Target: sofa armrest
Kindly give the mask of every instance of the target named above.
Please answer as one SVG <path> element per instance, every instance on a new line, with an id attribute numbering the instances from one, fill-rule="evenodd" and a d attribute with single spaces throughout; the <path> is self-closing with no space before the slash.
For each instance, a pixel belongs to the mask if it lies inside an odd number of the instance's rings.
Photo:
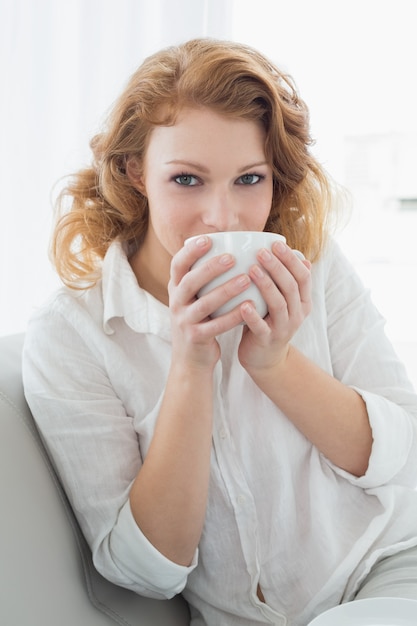
<path id="1" fill-rule="evenodd" d="M 2 513 L 0 517 L 0 623 L 9 626 L 102 626 L 118 624 L 126 626 L 184 626 L 189 624 L 189 610 L 182 597 L 161 601 L 141 597 L 130 591 L 116 586 L 104 579 L 94 568 L 89 550 L 47 455 L 24 397 L 21 376 L 21 353 L 24 339 L 23 334 L 0 338 L 0 492 L 2 496 Z"/>

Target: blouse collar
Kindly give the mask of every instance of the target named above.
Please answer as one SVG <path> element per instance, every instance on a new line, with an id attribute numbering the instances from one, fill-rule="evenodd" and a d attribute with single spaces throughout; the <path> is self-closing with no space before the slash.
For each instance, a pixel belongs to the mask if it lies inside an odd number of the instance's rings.
<path id="1" fill-rule="evenodd" d="M 151 333 L 170 341 L 171 335 L 169 311 L 168 307 L 142 288 L 140 286 L 129 262 L 126 251 L 122 243 L 115 241 L 110 245 L 103 261 L 102 274 L 103 320 L 104 331 L 108 334 L 115 333 L 110 322 L 116 318 L 123 318 L 128 326 L 137 333 Z"/>

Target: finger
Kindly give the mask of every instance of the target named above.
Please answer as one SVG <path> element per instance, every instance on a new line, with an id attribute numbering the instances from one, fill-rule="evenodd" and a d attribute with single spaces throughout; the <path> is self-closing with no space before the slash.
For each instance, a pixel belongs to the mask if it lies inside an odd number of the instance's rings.
<path id="1" fill-rule="evenodd" d="M 306 259 L 302 253 L 297 250 L 293 250 L 284 244 L 273 249 L 274 254 L 276 254 L 278 258 L 288 270 L 297 282 L 300 300 L 303 305 L 309 305 L 311 300 L 311 263 Z"/>
<path id="2" fill-rule="evenodd" d="M 171 263 L 171 280 L 173 284 L 178 285 L 182 279 L 196 261 L 205 255 L 211 247 L 212 243 L 209 237 L 202 235 L 184 245 L 174 256 Z"/>
<path id="3" fill-rule="evenodd" d="M 273 246 L 272 252 L 267 250 L 261 250 L 258 257 L 263 266 L 276 284 L 288 303 L 290 309 L 293 309 L 300 300 L 304 304 L 310 303 L 311 293 L 311 277 L 310 268 L 311 264 L 307 260 L 302 260 L 285 244 L 279 242 Z"/>
<path id="4" fill-rule="evenodd" d="M 240 306 L 236 306 L 231 312 L 215 318 L 208 318 L 200 323 L 196 323 L 191 325 L 193 340 L 197 342 L 204 342 L 220 335 L 232 329 L 242 325 L 243 321 Z"/>
<path id="5" fill-rule="evenodd" d="M 255 335 L 260 338 L 266 337 L 270 336 L 270 328 L 265 319 L 260 316 L 257 311 L 252 301 L 246 301 L 241 306 L 241 312 L 242 318 L 246 325 L 249 330 Z"/>
<path id="6" fill-rule="evenodd" d="M 277 322 L 286 322 L 288 319 L 290 306 L 288 300 L 288 294 L 284 294 L 284 288 L 280 289 L 285 280 L 279 278 L 279 274 L 284 275 L 284 271 L 287 275 L 289 273 L 282 266 L 281 271 L 275 271 L 274 280 L 269 273 L 275 270 L 273 269 L 280 264 L 276 259 L 270 263 L 269 271 L 258 265 L 251 266 L 249 273 L 250 277 L 257 286 L 267 305 L 269 316 Z M 299 295 L 297 286 L 297 297 Z"/>
<path id="7" fill-rule="evenodd" d="M 196 264 L 191 267 L 181 280 L 181 303 L 188 303 L 196 299 L 197 295 L 203 287 L 208 286 L 214 281 L 213 288 L 218 285 L 227 281 L 227 276 L 223 280 L 222 275 L 227 273 L 235 264 L 235 260 L 233 256 L 228 253 L 208 259 L 206 262 L 203 258 L 197 260 Z"/>
<path id="8" fill-rule="evenodd" d="M 249 288 L 251 281 L 247 274 L 241 274 L 236 277 L 234 277 L 214 288 L 198 298 L 190 307 L 190 323 L 197 323 L 202 320 L 213 315 L 219 308 L 228 303 L 234 308 L 238 307 L 238 302 L 234 305 L 234 299 L 242 294 Z"/>

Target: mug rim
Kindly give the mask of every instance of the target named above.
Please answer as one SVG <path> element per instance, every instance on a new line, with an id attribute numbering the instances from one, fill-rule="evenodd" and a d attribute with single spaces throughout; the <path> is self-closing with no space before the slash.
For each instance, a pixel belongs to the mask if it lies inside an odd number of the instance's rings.
<path id="1" fill-rule="evenodd" d="M 258 231 L 242 230 L 237 231 L 218 231 L 210 233 L 202 233 L 186 238 L 184 242 L 184 245 L 193 240 L 199 237 L 204 237 L 206 236 L 210 238 L 215 237 L 216 239 L 218 235 L 225 236 L 237 236 L 245 234 L 255 235 L 271 235 L 277 238 L 277 240 L 283 241 L 285 244 L 286 238 L 284 235 L 270 231 Z"/>

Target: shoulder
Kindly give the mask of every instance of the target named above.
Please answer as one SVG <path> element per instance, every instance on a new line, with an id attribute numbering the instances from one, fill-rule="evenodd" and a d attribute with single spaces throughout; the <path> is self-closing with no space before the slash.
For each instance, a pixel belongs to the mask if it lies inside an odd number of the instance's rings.
<path id="1" fill-rule="evenodd" d="M 35 312 L 29 321 L 26 332 L 24 346 L 24 359 L 30 357 L 37 358 L 50 353 L 52 349 L 59 360 L 65 351 L 72 350 L 79 350 L 84 345 L 96 341 L 103 332 L 103 300 L 100 282 L 94 287 L 84 291 L 73 290 L 63 287 L 56 292 L 41 306 Z"/>
<path id="2" fill-rule="evenodd" d="M 358 285 L 362 282 L 356 269 L 353 262 L 348 258 L 338 242 L 333 238 L 329 238 L 324 247 L 321 256 L 313 265 L 313 273 L 321 277 L 327 288 L 331 290 L 334 288 L 341 287 L 345 281 L 352 281 Z"/>
<path id="3" fill-rule="evenodd" d="M 58 290 L 42 305 L 37 309 L 30 319 L 28 327 L 28 333 L 33 327 L 40 328 L 44 326 L 49 327 L 52 323 L 58 326 L 73 325 L 77 325 L 90 319 L 102 319 L 103 303 L 101 281 L 93 287 L 85 290 L 75 290 L 65 287 Z"/>

